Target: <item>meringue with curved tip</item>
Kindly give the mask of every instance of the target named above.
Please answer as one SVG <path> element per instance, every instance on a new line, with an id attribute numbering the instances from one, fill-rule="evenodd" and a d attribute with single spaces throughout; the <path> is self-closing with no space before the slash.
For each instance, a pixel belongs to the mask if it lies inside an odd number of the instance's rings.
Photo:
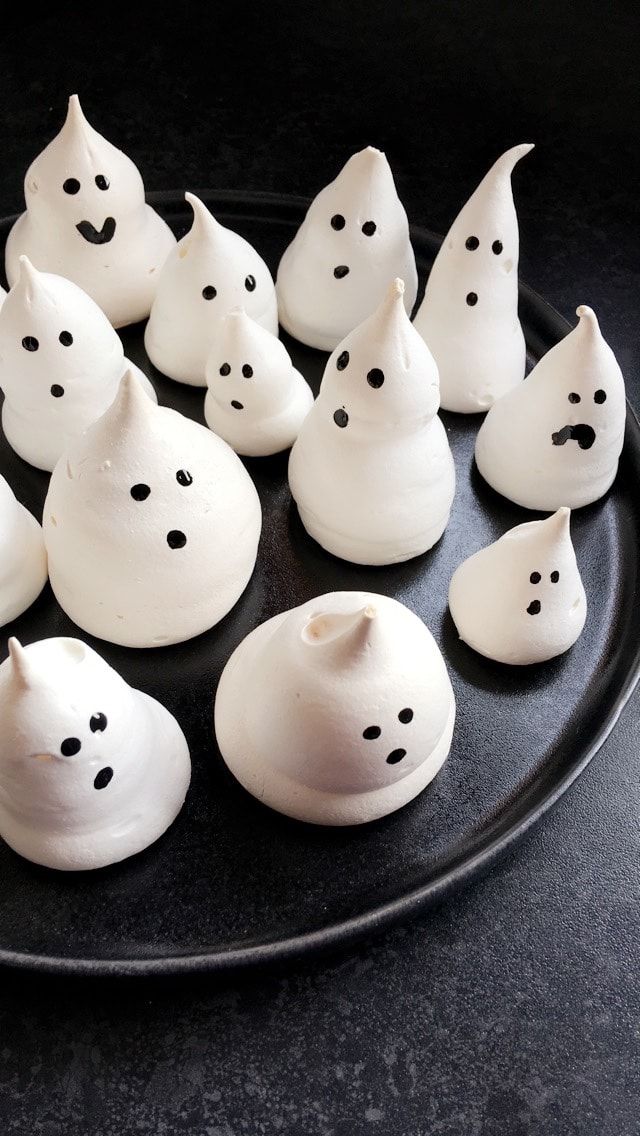
<path id="1" fill-rule="evenodd" d="M 604 495 L 615 479 L 624 439 L 626 412 L 624 379 L 613 352 L 603 338 L 594 311 L 585 305 L 577 307 L 578 324 L 568 335 L 544 355 L 523 383 L 503 397 L 491 409 L 477 435 L 475 454 L 479 472 L 495 490 L 520 505 L 535 510 L 554 510 L 565 504 L 574 509 L 590 504 Z"/>
<path id="2" fill-rule="evenodd" d="M 28 609 L 40 594 L 46 583 L 48 574 L 46 554 L 41 526 L 27 509 L 18 502 L 6 480 L 0 474 L 0 627 L 8 624 Z"/>
<path id="3" fill-rule="evenodd" d="M 291 453 L 289 468 L 290 488 L 307 532 L 328 551 L 355 563 L 377 565 L 407 560 L 429 550 L 441 536 L 447 524 L 455 489 L 455 471 L 446 433 L 437 413 L 439 404 L 438 375 L 433 356 L 409 320 L 403 304 L 403 281 L 395 280 L 379 308 L 344 340 L 328 360 L 318 398 L 304 422 Z"/>
<path id="4" fill-rule="evenodd" d="M 519 243 L 518 222 L 512 194 L 511 175 L 516 163 L 533 148 L 532 144 L 521 144 L 510 149 L 497 160 L 454 221 L 436 257 L 427 282 L 425 296 L 413 322 L 435 357 L 440 373 L 441 403 L 443 409 L 463 413 L 475 413 L 486 410 L 494 401 L 523 380 L 525 374 L 526 352 L 524 336 L 518 317 L 518 273 Z"/>
<path id="5" fill-rule="evenodd" d="M 429 630 L 416 615 L 395 599 L 370 593 L 338 592 L 322 596 L 267 621 L 249 634 L 235 651 L 222 673 L 215 701 L 215 732 L 223 759 L 241 784 L 264 804 L 297 819 L 323 825 L 361 824 L 389 814 L 409 802 L 434 778 L 449 753 L 455 718 L 455 699 L 442 655 Z"/>
<path id="6" fill-rule="evenodd" d="M 0 834 L 15 851 L 35 863 L 61 870 L 87 870 L 118 862 L 145 849 L 164 833 L 181 809 L 190 782 L 190 758 L 186 740 L 175 718 L 157 700 L 131 687 L 95 652 L 76 638 L 51 638 L 23 648 L 15 638 L 9 641 L 9 657 L 0 667 Z"/>
<path id="7" fill-rule="evenodd" d="M 87 633 L 130 647 L 155 647 L 185 641 L 212 627 L 229 612 L 244 590 L 254 569 L 261 526 L 261 508 L 252 480 L 231 448 L 211 431 L 172 410 L 153 405 L 129 371 L 110 410 L 71 445 L 54 469 L 44 509 L 44 529 L 52 588 L 63 610 Z"/>
<path id="8" fill-rule="evenodd" d="M 205 400 L 205 416 L 208 426 L 226 441 L 239 454 L 253 458 L 275 454 L 292 446 L 303 421 L 313 404 L 313 393 L 303 377 L 293 366 L 289 355 L 282 342 L 254 321 L 241 309 L 235 309 L 222 322 L 207 361 L 206 374 L 208 390 Z"/>
<path id="9" fill-rule="evenodd" d="M 90 126 L 81 109 L 77 95 L 71 95 L 63 129 L 29 167 L 25 179 L 26 211 L 18 218 L 8 237 L 5 256 L 7 279 L 12 286 L 18 277 L 20 254 L 26 254 L 39 269 L 67 277 L 84 290 L 99 305 L 116 328 L 144 319 L 149 314 L 161 266 L 176 242 L 167 224 L 145 201 L 143 179 L 132 161 Z"/>
<path id="10" fill-rule="evenodd" d="M 12 448 L 25 460 L 39 469 L 51 472 L 70 442 L 106 411 L 115 398 L 125 370 L 134 369 L 147 394 L 156 401 L 156 395 L 148 379 L 125 358 L 121 341 L 106 316 L 94 301 L 75 284 L 59 275 L 37 272 L 26 256 L 20 256 L 20 275 L 0 311 L 0 386 L 6 395 L 1 414 L 4 432 Z"/>
<path id="11" fill-rule="evenodd" d="M 417 273 L 406 213 L 398 197 L 391 169 L 384 153 L 371 146 L 350 157 L 337 177 L 318 194 L 310 206 L 301 227 L 281 259 L 276 282 L 281 325 L 293 336 L 309 346 L 330 351 L 380 304 L 391 279 L 397 276 L 405 281 L 404 305 L 410 316 L 417 294 Z"/>
<path id="12" fill-rule="evenodd" d="M 186 193 L 185 198 L 192 208 L 194 216 L 192 228 L 181 240 L 168 258 L 160 276 L 157 294 L 145 332 L 145 347 L 150 359 L 159 370 L 173 379 L 189 385 L 206 387 L 205 369 L 207 358 L 223 318 L 235 307 L 243 306 L 250 317 L 277 337 L 278 331 L 278 315 L 275 288 L 269 269 L 255 249 L 240 235 L 220 224 L 195 194 Z"/>
<path id="13" fill-rule="evenodd" d="M 545 661 L 565 652 L 576 642 L 584 627 L 587 611 L 587 602 L 570 535 L 570 509 L 563 507 L 546 520 L 524 523 L 512 529 L 494 543 L 471 556 L 460 565 L 452 577 L 449 590 L 449 607 L 460 638 L 480 654 L 504 664 L 526 665 Z"/>

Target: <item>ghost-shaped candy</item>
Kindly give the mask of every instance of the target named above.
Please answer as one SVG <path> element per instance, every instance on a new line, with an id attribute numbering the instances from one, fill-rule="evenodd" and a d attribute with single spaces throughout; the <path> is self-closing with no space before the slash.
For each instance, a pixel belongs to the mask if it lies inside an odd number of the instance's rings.
<path id="1" fill-rule="evenodd" d="M 139 321 L 148 316 L 162 265 L 176 241 L 165 221 L 145 202 L 143 179 L 133 162 L 91 127 L 83 114 L 76 94 L 69 99 L 68 115 L 61 131 L 32 163 L 25 177 L 25 197 L 27 208 L 13 226 L 6 245 L 6 273 L 10 286 L 17 280 L 20 254 L 26 254 L 40 270 L 65 276 L 81 287 L 101 307 L 115 328 Z"/>
<path id="2" fill-rule="evenodd" d="M 289 482 L 305 528 L 326 550 L 354 563 L 380 565 L 406 560 L 427 551 L 441 536 L 447 524 L 455 488 L 455 471 L 446 433 L 437 413 L 439 404 L 438 373 L 431 353 L 408 319 L 403 302 L 403 282 L 398 279 L 392 284 L 378 310 L 341 342 L 327 363 L 319 396 L 304 422 L 290 455 Z"/>
<path id="3" fill-rule="evenodd" d="M 208 390 L 205 400 L 205 417 L 210 429 L 226 440 L 238 454 L 254 457 L 274 454 L 291 447 L 313 402 L 313 393 L 303 377 L 293 366 L 289 355 L 281 341 L 254 321 L 241 309 L 235 309 L 221 323 L 207 361 L 206 372 Z"/>
<path id="4" fill-rule="evenodd" d="M 62 870 L 92 869 L 118 862 L 146 848 L 165 832 L 182 807 L 190 780 L 190 758 L 186 740 L 175 718 L 155 699 L 131 687 L 89 647 L 75 638 L 51 638 L 24 648 L 13 638 L 9 643 L 10 656 L 0 667 L 0 835 L 15 851 L 35 863 Z"/>
<path id="5" fill-rule="evenodd" d="M 206 387 L 205 369 L 207 358 L 222 321 L 233 308 L 242 306 L 250 317 L 273 334 L 278 335 L 278 315 L 275 288 L 268 267 L 253 247 L 238 234 L 220 224 L 195 195 L 186 192 L 185 197 L 193 210 L 194 218 L 191 230 L 182 238 L 165 263 L 145 334 L 145 347 L 150 359 L 159 370 L 173 379 L 191 385 Z"/>
<path id="6" fill-rule="evenodd" d="M 414 322 L 436 359 L 440 375 L 441 403 L 443 409 L 464 413 L 484 411 L 498 398 L 524 379 L 526 358 L 525 340 L 518 317 L 518 269 L 519 247 L 518 222 L 512 195 L 511 176 L 515 164 L 533 148 L 529 143 L 511 148 L 498 159 L 458 215 L 442 244 L 428 278 L 425 295 Z"/>
<path id="7" fill-rule="evenodd" d="M 261 526 L 261 511 L 257 492 L 241 462 L 228 445 L 208 429 L 167 408 L 154 406 L 131 373 L 126 374 L 113 407 L 68 448 L 53 472 L 44 509 L 44 528 L 52 587 L 64 611 L 84 630 L 103 639 L 131 647 L 154 647 L 185 641 L 212 627 L 228 613 L 243 592 L 254 569 Z"/>
<path id="8" fill-rule="evenodd" d="M 564 504 L 577 509 L 602 497 L 614 481 L 623 444 L 626 412 L 624 379 L 613 352 L 603 338 L 594 311 L 585 305 L 577 308 L 578 325 L 544 356 L 523 382 L 493 405 L 477 436 L 475 455 L 480 473 L 493 488 L 519 505 L 536 510 L 554 510 Z"/>
<path id="9" fill-rule="evenodd" d="M 114 400 L 126 369 L 133 368 L 150 397 L 157 398 L 148 379 L 125 358 L 121 341 L 106 316 L 94 301 L 75 284 L 61 276 L 36 271 L 26 256 L 20 256 L 20 275 L 0 311 L 0 386 L 6 395 L 1 414 L 4 432 L 13 449 L 25 460 L 40 469 L 50 472 L 71 441 L 106 411 Z"/>
<path id="10" fill-rule="evenodd" d="M 417 274 L 406 213 L 398 197 L 392 173 L 385 155 L 375 148 L 368 147 L 350 158 L 336 179 L 322 190 L 313 201 L 297 234 L 283 255 L 278 271 L 277 286 L 280 321 L 283 327 L 298 340 L 313 347 L 331 351 L 381 303 L 391 279 L 397 276 L 405 281 L 404 305 L 410 315 L 417 295 Z"/>
<path id="11" fill-rule="evenodd" d="M 449 603 L 451 614 L 461 639 L 482 655 L 502 663 L 517 665 L 538 663 L 562 654 L 576 642 L 585 624 L 587 603 L 570 535 L 570 510 L 563 506 L 552 516 L 541 521 L 528 522 L 515 527 L 494 543 L 473 554 L 458 567 L 450 582 Z"/>
<path id="12" fill-rule="evenodd" d="M 5 479 L 0 474 L 0 626 L 9 623 L 27 610 L 40 594 L 47 580 L 47 560 L 41 527 L 31 513 L 18 502 Z"/>
<path id="13" fill-rule="evenodd" d="M 222 757 L 241 784 L 262 802 L 296 819 L 329 826 L 366 823 L 396 810 L 414 798 L 432 780 L 449 754 L 455 717 L 455 699 L 444 661 L 430 632 L 416 615 L 394 599 L 370 593 L 339 592 L 324 595 L 268 621 L 249 634 L 235 651 L 222 674 L 215 701 L 215 731 Z"/>

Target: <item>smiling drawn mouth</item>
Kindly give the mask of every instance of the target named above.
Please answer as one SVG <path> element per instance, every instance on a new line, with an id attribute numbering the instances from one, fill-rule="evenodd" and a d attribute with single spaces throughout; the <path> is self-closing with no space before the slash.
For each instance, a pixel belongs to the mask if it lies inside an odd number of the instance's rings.
<path id="1" fill-rule="evenodd" d="M 552 434 L 552 442 L 554 446 L 564 446 L 568 440 L 575 440 L 581 449 L 588 450 L 594 444 L 596 435 L 594 429 L 590 426 L 586 424 L 579 424 L 575 425 L 567 425 L 558 431 Z"/>
<path id="2" fill-rule="evenodd" d="M 116 223 L 114 217 L 107 217 L 101 229 L 97 230 L 93 224 L 87 220 L 83 220 L 75 226 L 81 235 L 87 242 L 98 245 L 106 244 L 112 240 L 116 230 Z"/>

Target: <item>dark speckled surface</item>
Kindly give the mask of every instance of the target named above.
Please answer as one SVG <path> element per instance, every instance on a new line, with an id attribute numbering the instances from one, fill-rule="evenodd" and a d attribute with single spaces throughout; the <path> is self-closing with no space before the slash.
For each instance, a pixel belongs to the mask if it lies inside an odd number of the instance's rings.
<path id="1" fill-rule="evenodd" d="M 640 700 L 636 694 L 603 751 L 558 808 L 488 878 L 418 921 L 347 954 L 224 985 L 208 980 L 97 985 L 3 974 L 0 1013 L 0 1115 L 3 1131 L 21 1136 L 119 1136 L 123 1134 L 213 1136 L 286 1132 L 327 1136 L 525 1136 L 634 1136 L 638 1131 L 639 1059 L 638 914 Z M 593 304 L 625 371 L 638 375 L 638 173 L 637 17 L 631 4 L 542 5 L 383 3 L 331 0 L 322 5 L 272 3 L 252 10 L 210 3 L 202 13 L 116 17 L 84 12 L 71 20 L 54 6 L 44 20 L 9 18 L 0 47 L 0 216 L 19 208 L 22 175 L 29 161 L 57 129 L 66 95 L 77 88 L 91 120 L 138 161 L 149 188 L 241 187 L 308 194 L 317 190 L 352 150 L 371 142 L 387 150 L 412 219 L 442 231 L 492 158 L 505 146 L 528 139 L 539 144 L 518 175 L 523 277 L 568 317 L 580 301 Z M 640 391 L 633 383 L 629 396 L 638 407 Z"/>

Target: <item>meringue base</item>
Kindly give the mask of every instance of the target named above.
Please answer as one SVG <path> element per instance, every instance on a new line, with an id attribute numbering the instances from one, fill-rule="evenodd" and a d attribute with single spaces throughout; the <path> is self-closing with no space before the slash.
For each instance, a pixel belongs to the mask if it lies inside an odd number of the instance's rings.
<path id="1" fill-rule="evenodd" d="M 310 536 L 328 552 L 351 563 L 369 566 L 381 566 L 404 562 L 421 555 L 430 550 L 441 538 L 448 524 L 450 509 L 434 524 L 423 529 L 418 533 L 413 533 L 402 542 L 397 539 L 373 543 L 370 539 L 359 539 L 352 534 L 340 533 L 328 528 L 317 516 L 298 504 L 298 510 L 305 529 Z"/>
<path id="2" fill-rule="evenodd" d="M 229 444 L 238 455 L 249 457 L 271 456 L 288 449 L 293 445 L 302 423 L 313 403 L 313 395 L 306 381 L 299 372 L 293 371 L 293 377 L 295 381 L 288 404 L 279 414 L 249 422 L 241 410 L 224 406 L 208 391 L 205 400 L 204 414 L 208 427 Z"/>

